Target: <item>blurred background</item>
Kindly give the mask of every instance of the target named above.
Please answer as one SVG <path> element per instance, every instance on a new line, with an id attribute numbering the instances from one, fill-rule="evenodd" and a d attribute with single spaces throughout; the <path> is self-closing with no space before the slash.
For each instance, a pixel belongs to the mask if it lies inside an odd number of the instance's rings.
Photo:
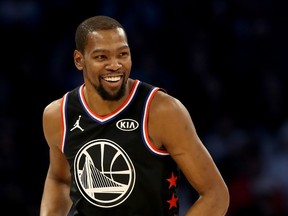
<path id="1" fill-rule="evenodd" d="M 72 0 L 0 0 L 1 51 L 0 104 L 1 109 L 0 152 L 1 184 L 0 188 L 2 209 L 10 211 L 12 215 L 39 216 L 39 208 L 48 165 L 48 148 L 42 132 L 42 111 L 47 104 L 82 82 L 82 74 L 76 70 L 73 62 L 74 34 L 79 23 L 88 17 L 101 14 L 116 17 L 126 28 L 132 52 L 133 64 L 132 77 L 145 81 L 164 88 L 172 95 L 181 100 L 189 110 L 200 137 L 214 159 L 229 187 L 231 199 L 228 215 L 233 216 L 243 215 L 280 216 L 288 215 L 288 138 L 287 83 L 288 79 L 287 48 L 287 2 L 267 0 L 213 0 L 209 1 L 197 0 L 187 1 L 181 0 L 170 2 L 162 0 L 121 0 L 78 1 Z M 186 181 L 182 179 L 183 185 L 181 191 L 185 197 L 181 199 L 182 213 L 194 196 Z"/>

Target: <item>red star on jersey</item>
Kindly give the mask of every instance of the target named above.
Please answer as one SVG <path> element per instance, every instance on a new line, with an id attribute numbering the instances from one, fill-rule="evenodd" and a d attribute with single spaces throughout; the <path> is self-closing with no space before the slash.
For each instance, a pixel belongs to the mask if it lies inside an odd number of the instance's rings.
<path id="1" fill-rule="evenodd" d="M 171 200 L 166 201 L 170 204 L 169 209 L 169 210 L 173 207 L 177 208 L 177 204 L 178 198 L 174 196 L 174 195 L 173 193 Z"/>
<path id="2" fill-rule="evenodd" d="M 170 184 L 169 185 L 169 189 L 173 186 L 177 187 L 176 186 L 176 181 L 178 177 L 176 176 L 175 178 L 173 171 L 171 177 L 172 178 L 166 179 Z"/>

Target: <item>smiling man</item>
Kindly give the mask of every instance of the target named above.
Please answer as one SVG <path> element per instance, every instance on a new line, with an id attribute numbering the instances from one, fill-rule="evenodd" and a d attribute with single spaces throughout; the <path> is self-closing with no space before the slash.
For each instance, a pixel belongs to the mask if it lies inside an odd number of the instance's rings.
<path id="1" fill-rule="evenodd" d="M 180 101 L 166 93 L 163 89 L 130 77 L 132 65 L 131 55 L 126 33 L 122 25 L 113 18 L 105 16 L 95 16 L 83 21 L 76 30 L 76 49 L 74 53 L 74 62 L 77 69 L 83 73 L 84 82 L 48 105 L 43 112 L 43 128 L 45 137 L 49 146 L 50 162 L 43 193 L 40 212 L 41 216 L 69 215 L 88 216 L 172 216 L 179 215 L 179 196 L 178 191 L 180 169 L 191 185 L 199 194 L 199 198 L 186 212 L 185 216 L 223 216 L 227 211 L 229 203 L 229 193 L 226 185 L 212 158 L 198 136 L 188 111 Z"/>

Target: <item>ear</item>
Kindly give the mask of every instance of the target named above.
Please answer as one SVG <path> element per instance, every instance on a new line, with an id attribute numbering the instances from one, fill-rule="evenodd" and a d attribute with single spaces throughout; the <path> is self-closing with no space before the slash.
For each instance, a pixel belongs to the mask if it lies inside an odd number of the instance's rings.
<path id="1" fill-rule="evenodd" d="M 74 50 L 74 63 L 77 69 L 79 70 L 83 70 L 84 65 L 84 61 L 83 56 L 78 50 Z"/>

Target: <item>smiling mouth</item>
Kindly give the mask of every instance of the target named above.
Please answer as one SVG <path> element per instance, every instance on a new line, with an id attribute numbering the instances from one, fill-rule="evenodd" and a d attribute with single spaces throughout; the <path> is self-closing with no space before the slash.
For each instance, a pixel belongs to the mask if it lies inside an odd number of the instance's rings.
<path id="1" fill-rule="evenodd" d="M 102 79 L 108 82 L 117 82 L 121 80 L 122 76 L 123 75 L 119 76 L 114 76 L 102 77 Z"/>

